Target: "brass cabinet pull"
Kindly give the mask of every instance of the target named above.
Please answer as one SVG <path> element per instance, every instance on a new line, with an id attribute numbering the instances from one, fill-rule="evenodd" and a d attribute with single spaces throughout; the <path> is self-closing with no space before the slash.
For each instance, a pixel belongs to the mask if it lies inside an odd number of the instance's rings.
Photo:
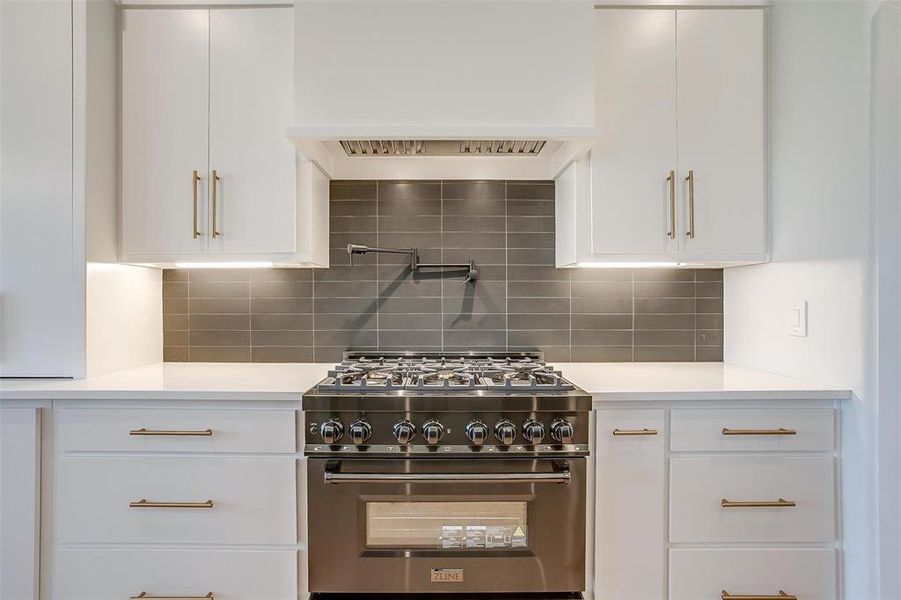
<path id="1" fill-rule="evenodd" d="M 746 435 L 757 436 L 769 436 L 792 435 L 796 435 L 797 431 L 793 429 L 781 428 L 775 429 L 736 429 L 722 428 L 722 435 L 727 436 L 742 436 Z"/>
<path id="2" fill-rule="evenodd" d="M 217 227 L 217 197 L 218 183 L 221 179 L 216 170 L 212 170 L 212 207 L 211 211 L 212 219 L 212 237 L 215 238 L 219 237 L 220 233 Z"/>
<path id="3" fill-rule="evenodd" d="M 203 596 L 163 596 L 149 595 L 143 591 L 136 596 L 131 596 L 129 600 L 205 600 L 214 600 L 213 592 L 210 592 Z"/>
<path id="4" fill-rule="evenodd" d="M 130 436 L 212 436 L 213 432 L 211 429 L 197 430 L 154 430 L 143 428 L 132 430 L 128 431 Z"/>
<path id="5" fill-rule="evenodd" d="M 669 184 L 670 219 L 670 227 L 667 236 L 671 239 L 675 239 L 676 235 L 676 189 L 675 191 L 676 183 L 675 171 L 671 170 L 666 180 Z"/>
<path id="6" fill-rule="evenodd" d="M 658 431 L 655 429 L 644 428 L 642 429 L 634 430 L 614 429 L 611 433 L 615 436 L 653 436 L 658 434 Z"/>
<path id="7" fill-rule="evenodd" d="M 145 499 L 129 502 L 129 507 L 134 508 L 174 508 L 207 509 L 212 509 L 214 505 L 211 498 L 204 502 L 167 502 L 149 501 Z"/>
<path id="8" fill-rule="evenodd" d="M 769 508 L 767 507 L 783 508 L 796 507 L 796 502 L 779 497 L 776 501 L 732 501 L 725 498 L 721 499 L 721 506 L 724 508 Z"/>
<path id="9" fill-rule="evenodd" d="M 797 596 L 789 594 L 782 590 L 779 590 L 778 594 L 772 595 L 737 595 L 728 593 L 726 590 L 721 590 L 721 600 L 798 600 Z"/>
<path id="10" fill-rule="evenodd" d="M 198 228 L 198 184 L 201 178 L 200 177 L 197 170 L 194 170 L 192 176 L 193 198 L 193 238 L 197 239 L 201 233 Z"/>
<path id="11" fill-rule="evenodd" d="M 689 169 L 688 176 L 684 179 L 688 184 L 689 210 L 689 227 L 686 233 L 687 237 L 691 239 L 695 237 L 695 205 L 694 182 L 694 171 Z"/>

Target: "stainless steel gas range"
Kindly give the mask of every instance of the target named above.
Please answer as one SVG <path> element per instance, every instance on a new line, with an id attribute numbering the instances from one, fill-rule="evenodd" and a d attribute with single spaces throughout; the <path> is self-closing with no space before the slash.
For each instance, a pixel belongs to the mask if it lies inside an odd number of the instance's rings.
<path id="1" fill-rule="evenodd" d="M 361 594 L 462 593 L 468 599 L 480 593 L 509 594 L 525 598 L 581 598 L 585 580 L 586 457 L 588 450 L 591 398 L 543 362 L 540 354 L 347 353 L 343 362 L 302 398 L 306 425 L 305 454 L 308 458 L 309 589 L 324 598 L 359 598 Z"/>

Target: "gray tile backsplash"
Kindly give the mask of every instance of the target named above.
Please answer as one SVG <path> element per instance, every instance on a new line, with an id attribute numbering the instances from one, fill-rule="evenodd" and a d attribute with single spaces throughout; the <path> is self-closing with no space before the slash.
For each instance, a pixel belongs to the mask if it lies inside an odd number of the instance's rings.
<path id="1" fill-rule="evenodd" d="M 378 350 L 542 350 L 549 361 L 720 361 L 723 353 L 723 295 L 721 270 L 613 269 L 558 270 L 554 266 L 554 184 L 548 181 L 334 181 L 331 185 L 330 220 L 331 269 L 169 270 L 164 271 L 164 358 L 171 361 L 335 362 L 347 348 Z M 372 254 L 356 257 L 352 268 L 344 247 L 350 242 L 387 247 L 419 247 L 422 261 L 459 262 L 475 259 L 481 275 L 477 284 L 460 287 L 461 274 L 410 273 L 406 257 Z"/>

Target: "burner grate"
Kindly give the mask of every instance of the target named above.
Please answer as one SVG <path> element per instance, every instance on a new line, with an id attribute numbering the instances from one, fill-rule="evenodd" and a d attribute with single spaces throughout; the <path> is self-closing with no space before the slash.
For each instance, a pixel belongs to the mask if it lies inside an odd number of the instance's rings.
<path id="1" fill-rule="evenodd" d="M 344 360 L 317 386 L 319 390 L 366 392 L 381 392 L 399 390 L 432 391 L 457 391 L 490 390 L 518 393 L 537 391 L 565 391 L 574 389 L 573 384 L 563 378 L 561 373 L 541 361 L 528 356 L 522 357 L 503 356 L 499 357 L 485 356 L 472 357 L 462 356 L 414 356 L 368 356 Z"/>

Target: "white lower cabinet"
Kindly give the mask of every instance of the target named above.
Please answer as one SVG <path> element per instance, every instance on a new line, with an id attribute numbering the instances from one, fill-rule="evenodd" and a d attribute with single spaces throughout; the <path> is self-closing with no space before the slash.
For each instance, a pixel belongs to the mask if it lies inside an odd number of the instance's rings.
<path id="1" fill-rule="evenodd" d="M 293 453 L 295 448 L 295 433 L 294 410 L 184 409 L 159 408 L 145 409 L 61 408 L 56 411 L 56 422 L 58 446 L 63 452 L 82 451 L 109 452 L 158 452 L 229 453 L 254 452 Z"/>
<path id="2" fill-rule="evenodd" d="M 834 459 L 830 456 L 778 456 L 747 456 L 672 458 L 670 464 L 670 540 L 675 543 L 729 542 L 831 542 L 836 538 L 835 525 Z"/>
<path id="3" fill-rule="evenodd" d="M 596 574 L 595 599 L 600 600 L 643 600 L 663 597 L 665 548 L 663 535 L 665 510 L 665 412 L 661 410 L 606 410 L 597 412 L 596 440 L 594 453 L 596 464 Z"/>
<path id="4" fill-rule="evenodd" d="M 27 407 L 17 408 L 0 408 L 0 517 L 0 595 L 0 599 L 37 600 L 39 591 L 39 558 L 41 463 L 40 442 L 40 409 Z"/>
<path id="5" fill-rule="evenodd" d="M 837 482 L 836 411 L 832 406 L 788 402 L 772 409 L 713 402 L 702 408 L 665 407 L 603 408 L 596 411 L 595 462 L 595 600 L 731 600 L 766 599 L 837 600 L 840 497 Z"/>
<path id="6" fill-rule="evenodd" d="M 282 405 L 185 403 L 177 408 L 150 408 L 117 401 L 107 408 L 74 404 L 55 410 L 53 479 L 52 556 L 48 600 L 126 600 L 130 598 L 202 598 L 211 593 L 215 600 L 295 600 L 298 596 L 299 519 L 297 477 L 296 406 Z"/>
<path id="7" fill-rule="evenodd" d="M 830 549 L 761 548 L 705 549 L 687 548 L 670 550 L 669 600 L 728 600 L 732 598 L 779 598 L 781 593 L 803 600 L 834 600 L 838 598 L 836 550 Z"/>
<path id="8" fill-rule="evenodd" d="M 146 598 L 170 597 L 177 598 L 201 598 L 211 592 L 216 600 L 297 600 L 297 553 L 291 550 L 145 549 L 60 549 L 55 556 L 57 573 L 53 596 L 54 600 L 126 600 L 144 593 Z"/>
<path id="9" fill-rule="evenodd" d="M 66 500 L 57 505 L 58 538 L 61 543 L 226 543 L 275 544 L 294 543 L 296 539 L 296 490 L 294 461 L 289 459 L 165 457 L 77 457 L 63 457 L 57 464 L 58 497 Z"/>

